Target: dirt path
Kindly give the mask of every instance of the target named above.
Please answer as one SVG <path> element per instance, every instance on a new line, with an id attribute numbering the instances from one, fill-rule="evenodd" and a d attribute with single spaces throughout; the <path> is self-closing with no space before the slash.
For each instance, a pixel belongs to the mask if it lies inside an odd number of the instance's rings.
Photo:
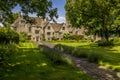
<path id="1" fill-rule="evenodd" d="M 101 66 L 96 65 L 98 64 L 88 62 L 86 59 L 83 59 L 72 56 L 63 52 L 61 52 L 63 55 L 69 57 L 73 59 L 73 62 L 75 66 L 79 68 L 85 73 L 98 80 L 120 80 L 120 78 L 118 78 L 117 73 L 114 71 Z M 54 48 L 54 44 L 52 44 L 48 42 L 42 42 L 42 46 L 43 45 L 53 49 Z"/>

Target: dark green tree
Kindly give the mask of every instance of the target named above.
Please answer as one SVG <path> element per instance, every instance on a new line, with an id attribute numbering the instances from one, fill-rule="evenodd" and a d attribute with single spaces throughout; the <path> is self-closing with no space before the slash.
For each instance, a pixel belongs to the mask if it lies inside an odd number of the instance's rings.
<path id="1" fill-rule="evenodd" d="M 96 34 L 100 34 L 102 38 L 104 41 L 108 41 L 109 39 L 109 35 L 110 37 L 109 31 L 111 26 L 114 22 L 116 19 L 119 14 L 120 16 L 120 0 L 67 0 L 66 3 L 65 7 L 66 13 L 66 17 L 69 22 L 74 26 L 76 27 L 80 27 L 81 25 L 88 29 L 89 32 L 89 29 L 92 33 L 99 32 Z"/>
<path id="2" fill-rule="evenodd" d="M 47 14 L 52 20 L 53 20 L 58 17 L 57 12 L 57 8 L 52 8 L 52 4 L 51 0 L 0 0 L 0 6 L 1 4 L 0 11 L 0 22 L 5 23 L 5 24 L 11 22 L 9 21 L 13 19 L 13 17 L 12 13 L 13 15 L 12 10 L 18 5 L 19 5 L 21 9 L 21 13 L 22 12 L 24 16 L 28 16 L 28 13 L 32 13 L 33 15 L 33 13 L 37 15 L 39 17 L 45 18 Z"/>

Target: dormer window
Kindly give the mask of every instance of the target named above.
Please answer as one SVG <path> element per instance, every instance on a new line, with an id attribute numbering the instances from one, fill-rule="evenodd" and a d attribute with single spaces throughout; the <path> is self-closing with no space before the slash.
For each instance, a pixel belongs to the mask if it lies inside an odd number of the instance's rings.
<path id="1" fill-rule="evenodd" d="M 50 30 L 50 26 L 48 26 L 48 30 Z"/>
<path id="2" fill-rule="evenodd" d="M 65 27 L 62 27 L 62 30 L 65 30 Z"/>

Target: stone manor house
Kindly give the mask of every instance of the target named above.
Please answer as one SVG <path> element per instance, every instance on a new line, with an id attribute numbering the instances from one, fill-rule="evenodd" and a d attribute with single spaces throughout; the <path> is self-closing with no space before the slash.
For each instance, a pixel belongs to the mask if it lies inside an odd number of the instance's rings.
<path id="1" fill-rule="evenodd" d="M 19 16 L 15 21 L 12 25 L 11 23 L 12 29 L 13 29 L 19 33 L 22 32 L 26 32 L 28 35 L 29 40 L 34 41 L 40 41 L 44 39 L 45 40 L 52 40 L 53 36 L 54 37 L 58 40 L 62 40 L 63 36 L 63 34 L 67 33 L 74 34 L 79 34 L 84 35 L 83 33 L 84 29 L 83 28 L 79 29 L 81 28 L 74 28 L 70 25 L 66 23 L 50 23 L 50 21 L 46 18 L 44 19 L 36 17 L 29 17 L 34 20 L 34 23 L 33 24 L 27 23 L 26 24 L 26 20 L 21 16 Z"/>

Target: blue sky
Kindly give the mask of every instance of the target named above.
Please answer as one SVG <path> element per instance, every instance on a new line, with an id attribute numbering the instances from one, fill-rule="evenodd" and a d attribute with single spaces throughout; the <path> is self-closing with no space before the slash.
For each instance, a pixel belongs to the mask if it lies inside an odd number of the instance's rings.
<path id="1" fill-rule="evenodd" d="M 53 7 L 58 8 L 58 12 L 59 18 L 57 20 L 58 23 L 62 23 L 65 22 L 65 13 L 64 6 L 66 2 L 66 0 L 51 0 L 53 3 Z M 20 7 L 18 5 L 17 8 L 16 6 L 14 10 L 13 8 L 13 12 L 19 12 L 20 11 Z M 31 16 L 35 16 L 35 14 L 33 15 L 29 15 Z"/>

